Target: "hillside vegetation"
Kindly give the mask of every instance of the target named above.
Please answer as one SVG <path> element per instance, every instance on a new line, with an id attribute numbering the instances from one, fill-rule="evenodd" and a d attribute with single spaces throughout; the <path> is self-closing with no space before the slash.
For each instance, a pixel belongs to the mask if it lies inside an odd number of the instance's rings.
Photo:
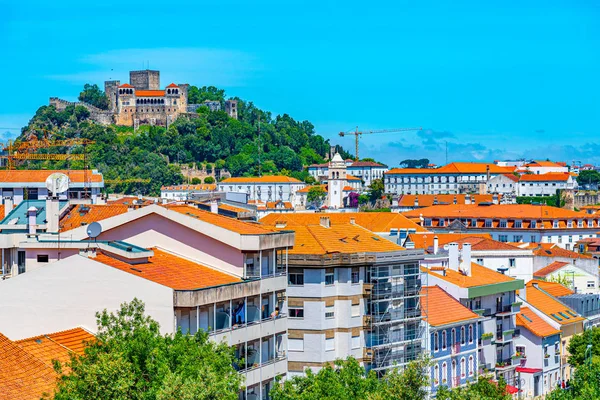
<path id="1" fill-rule="evenodd" d="M 238 102 L 238 120 L 232 119 L 223 111 L 212 112 L 206 107 L 198 108 L 196 118 L 181 117 L 168 127 L 142 126 L 136 131 L 129 127 L 99 125 L 88 119 L 89 113 L 83 106 L 71 107 L 59 112 L 52 106 L 41 106 L 24 130 L 19 140 L 34 136 L 58 139 L 71 138 L 87 138 L 97 142 L 87 147 L 91 168 L 97 169 L 104 174 L 105 179 L 122 179 L 124 183 L 107 184 L 107 191 L 134 194 L 158 195 L 161 185 L 181 184 L 184 179 L 180 171 L 180 165 L 189 164 L 206 165 L 208 170 L 225 168 L 234 176 L 250 176 L 258 174 L 259 147 L 261 164 L 263 174 L 285 174 L 307 181 L 312 180 L 304 167 L 313 163 L 322 163 L 329 150 L 329 142 L 315 132 L 314 127 L 309 121 L 297 121 L 286 114 L 273 117 L 270 112 L 261 110 L 252 103 L 236 98 Z M 200 103 L 206 99 L 224 102 L 225 92 L 214 87 L 191 87 L 189 91 L 190 103 Z M 30 161 L 20 168 L 83 168 L 82 161 Z M 96 85 L 87 85 L 79 97 L 84 99 L 97 98 L 99 89 Z M 55 153 L 65 153 L 67 148 L 54 148 L 43 151 Z M 126 182 L 136 178 L 150 179 L 150 183 Z M 82 153 L 83 148 L 72 148 L 71 153 Z M 351 157 L 348 153 L 342 150 L 342 157 Z M 260 118 L 260 142 L 257 136 Z"/>

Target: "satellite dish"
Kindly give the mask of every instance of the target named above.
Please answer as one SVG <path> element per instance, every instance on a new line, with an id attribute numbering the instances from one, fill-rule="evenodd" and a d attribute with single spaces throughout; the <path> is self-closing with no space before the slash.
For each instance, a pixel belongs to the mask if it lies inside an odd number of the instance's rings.
<path id="1" fill-rule="evenodd" d="M 68 190 L 69 184 L 69 177 L 62 173 L 53 173 L 48 176 L 45 182 L 47 188 L 53 195 L 57 195 L 58 193 L 62 193 Z"/>
<path id="2" fill-rule="evenodd" d="M 97 222 L 93 222 L 87 226 L 87 233 L 88 237 L 92 238 L 96 238 L 100 235 L 102 231 L 102 227 L 100 223 Z"/>

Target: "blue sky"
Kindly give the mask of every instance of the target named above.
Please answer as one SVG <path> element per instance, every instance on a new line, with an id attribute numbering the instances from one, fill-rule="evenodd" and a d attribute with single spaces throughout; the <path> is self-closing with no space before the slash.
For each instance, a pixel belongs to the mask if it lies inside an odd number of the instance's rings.
<path id="1" fill-rule="evenodd" d="M 318 133 L 352 150 L 352 138 L 339 138 L 337 132 L 358 126 L 366 130 L 418 126 L 426 128 L 420 133 L 389 133 L 364 136 L 360 156 L 373 157 L 395 167 L 402 159 L 427 157 L 437 163 L 444 163 L 446 142 L 450 161 L 470 161 L 525 157 L 600 163 L 600 145 L 596 139 L 600 128 L 600 5 L 597 1 L 532 1 L 528 2 L 434 1 L 284 1 L 170 2 L 111 0 L 101 2 L 0 0 L 0 37 L 2 52 L 0 71 L 4 79 L 0 99 L 0 128 L 21 127 L 51 95 L 74 100 L 85 82 L 100 83 L 109 78 L 127 81 L 129 69 L 160 69 L 162 86 L 173 82 L 221 86 L 230 95 L 254 101 L 260 108 L 314 122 Z"/>

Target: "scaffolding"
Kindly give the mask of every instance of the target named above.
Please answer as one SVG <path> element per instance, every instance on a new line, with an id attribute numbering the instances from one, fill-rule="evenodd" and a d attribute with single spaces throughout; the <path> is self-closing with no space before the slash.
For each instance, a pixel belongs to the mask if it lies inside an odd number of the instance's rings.
<path id="1" fill-rule="evenodd" d="M 412 259 L 401 262 L 386 263 L 385 265 L 374 265 L 369 268 L 370 276 L 370 285 L 367 292 L 367 303 L 368 317 L 364 319 L 367 330 L 367 355 L 371 360 L 371 368 L 379 373 L 397 366 L 401 367 L 410 362 L 417 359 L 422 352 L 426 343 L 425 336 L 426 326 L 422 319 L 421 306 L 421 298 L 422 274 L 419 267 L 419 260 Z"/>

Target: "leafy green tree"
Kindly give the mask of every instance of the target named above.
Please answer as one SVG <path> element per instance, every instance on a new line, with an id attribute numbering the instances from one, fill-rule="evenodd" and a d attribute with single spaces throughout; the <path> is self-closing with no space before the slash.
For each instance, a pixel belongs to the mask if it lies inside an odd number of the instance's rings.
<path id="1" fill-rule="evenodd" d="M 193 336 L 179 332 L 174 335 L 161 335 L 158 323 L 144 313 L 144 304 L 137 298 L 130 303 L 124 303 L 116 313 L 110 313 L 105 310 L 96 314 L 98 329 L 97 340 L 86 345 L 84 356 L 74 356 L 64 365 L 57 363 L 55 367 L 60 374 L 54 400 L 115 399 L 131 400 L 204 399 L 237 399 L 242 380 L 233 367 L 235 359 L 233 350 L 224 344 L 217 344 L 208 340 L 208 335 L 202 331 Z"/>
<path id="2" fill-rule="evenodd" d="M 369 201 L 373 202 L 381 198 L 384 192 L 384 184 L 382 179 L 374 179 L 368 189 Z"/>
<path id="3" fill-rule="evenodd" d="M 320 185 L 315 185 L 310 187 L 307 196 L 307 203 L 312 205 L 318 207 L 322 204 L 325 199 L 327 195 L 325 189 Z"/>
<path id="4" fill-rule="evenodd" d="M 568 390 L 564 390 L 558 388 L 551 392 L 546 398 L 548 400 L 565 400 L 594 399 L 600 398 L 600 357 L 595 356 L 591 363 L 578 366 L 568 383 Z"/>
<path id="5" fill-rule="evenodd" d="M 211 184 L 215 183 L 215 179 L 212 176 L 208 176 L 204 178 L 204 183 L 207 184 Z"/>
<path id="6" fill-rule="evenodd" d="M 591 329 L 587 329 L 581 334 L 572 336 L 568 346 L 569 355 L 569 363 L 576 368 L 584 364 L 586 359 L 586 353 L 588 345 L 592 345 L 591 352 L 589 350 L 587 355 L 594 357 L 600 357 L 600 327 L 592 327 Z"/>
<path id="7" fill-rule="evenodd" d="M 400 166 L 404 168 L 427 168 L 429 164 L 429 159 L 424 158 L 422 159 L 407 159 L 400 162 Z"/>
<path id="8" fill-rule="evenodd" d="M 579 185 L 587 185 L 589 184 L 596 185 L 600 184 L 600 174 L 598 171 L 594 170 L 583 170 L 585 171 L 581 171 L 576 179 Z"/>
<path id="9" fill-rule="evenodd" d="M 446 386 L 441 386 L 436 393 L 436 399 L 441 400 L 470 400 L 474 399 L 481 400 L 509 400 L 513 398 L 507 391 L 506 384 L 502 377 L 497 383 L 493 382 L 486 378 L 480 377 L 477 382 L 467 385 L 468 386 L 450 389 Z"/>
<path id="10" fill-rule="evenodd" d="M 85 84 L 83 90 L 78 97 L 79 101 L 85 102 L 101 109 L 106 110 L 108 109 L 109 103 L 108 99 L 104 92 L 95 84 Z"/>
<path id="11" fill-rule="evenodd" d="M 190 86 L 188 89 L 188 104 L 201 104 L 206 100 L 217 101 L 222 103 L 225 99 L 225 91 L 217 88 L 213 86 L 204 86 L 199 88 L 195 86 Z"/>
<path id="12" fill-rule="evenodd" d="M 202 179 L 197 177 L 194 177 L 193 179 L 192 177 L 191 184 L 196 185 L 200 184 L 202 183 Z"/>

